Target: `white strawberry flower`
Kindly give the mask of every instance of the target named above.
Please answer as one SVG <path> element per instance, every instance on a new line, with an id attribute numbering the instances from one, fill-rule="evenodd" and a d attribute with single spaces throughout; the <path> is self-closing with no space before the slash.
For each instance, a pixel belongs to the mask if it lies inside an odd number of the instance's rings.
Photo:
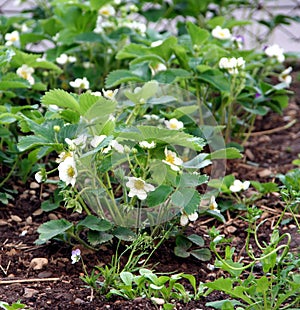
<path id="1" fill-rule="evenodd" d="M 113 6 L 108 4 L 109 5 L 106 5 L 100 8 L 98 12 L 101 15 L 107 17 L 114 16 L 116 12 Z"/>
<path id="2" fill-rule="evenodd" d="M 183 122 L 179 121 L 175 118 L 173 118 L 169 120 L 165 120 L 164 122 L 167 128 L 171 130 L 179 130 L 183 128 L 184 127 Z"/>
<path id="3" fill-rule="evenodd" d="M 250 182 L 249 181 L 245 181 L 243 182 L 239 180 L 234 180 L 233 184 L 229 187 L 230 191 L 233 192 L 239 192 L 243 190 L 247 190 L 249 188 L 250 184 Z"/>
<path id="4" fill-rule="evenodd" d="M 215 196 L 211 196 L 210 201 L 208 208 L 209 210 L 214 211 L 218 213 L 220 213 L 220 210 L 218 209 L 218 205 L 215 199 Z"/>
<path id="5" fill-rule="evenodd" d="M 63 151 L 63 152 L 59 154 L 57 160 L 56 158 L 56 163 L 60 163 L 64 161 L 69 157 L 74 158 L 74 153 L 72 152 L 67 152 Z"/>
<path id="6" fill-rule="evenodd" d="M 16 30 L 10 33 L 6 33 L 4 39 L 6 40 L 5 45 L 7 46 L 11 46 L 20 47 L 20 36 L 18 31 Z"/>
<path id="7" fill-rule="evenodd" d="M 128 177 L 128 181 L 129 180 L 126 184 L 126 186 L 130 189 L 130 193 L 129 191 L 128 195 L 130 197 L 138 196 L 136 197 L 141 200 L 145 200 L 147 197 L 148 192 L 154 191 L 155 189 L 156 188 L 152 185 L 147 183 L 143 180 L 140 178 L 132 177 Z"/>
<path id="8" fill-rule="evenodd" d="M 107 139 L 107 136 L 105 135 L 97 135 L 95 136 L 94 136 L 90 143 L 92 147 L 96 148 L 106 137 Z"/>
<path id="9" fill-rule="evenodd" d="M 222 40 L 226 40 L 231 39 L 231 35 L 232 37 L 230 30 L 226 28 L 221 28 L 220 26 L 216 26 L 212 31 L 212 36 L 218 39 Z"/>
<path id="10" fill-rule="evenodd" d="M 284 62 L 285 58 L 283 47 L 282 49 L 278 44 L 274 44 L 274 45 L 267 46 L 265 50 L 265 54 L 269 57 L 273 57 L 277 59 L 277 61 L 281 63 Z"/>
<path id="11" fill-rule="evenodd" d="M 35 81 L 32 75 L 34 72 L 34 68 L 27 66 L 29 65 L 23 64 L 22 66 L 18 68 L 16 72 L 18 76 L 19 76 L 25 79 L 29 82 L 30 85 L 32 85 L 36 82 Z"/>
<path id="12" fill-rule="evenodd" d="M 64 53 L 62 54 L 58 57 L 56 58 L 56 62 L 61 65 L 63 65 L 69 62 L 69 63 L 73 63 L 77 61 L 77 58 L 74 56 L 68 56 L 68 55 Z"/>
<path id="13" fill-rule="evenodd" d="M 112 90 L 106 90 L 102 89 L 103 95 L 106 98 L 111 100 L 115 100 L 115 96 L 117 95 L 118 91 L 118 89 Z"/>
<path id="14" fill-rule="evenodd" d="M 37 171 L 39 172 L 35 173 L 35 180 L 39 183 L 41 183 L 42 182 L 44 177 L 42 171 Z"/>
<path id="15" fill-rule="evenodd" d="M 125 152 L 124 147 L 124 146 L 120 144 L 120 143 L 115 140 L 112 140 L 109 144 L 109 146 L 104 149 L 103 152 L 105 154 L 106 154 L 113 149 L 117 151 L 118 153 L 123 154 Z"/>
<path id="16" fill-rule="evenodd" d="M 150 143 L 146 141 L 143 141 L 139 142 L 140 147 L 141 147 L 145 149 L 150 149 L 155 148 L 156 144 L 153 140 L 151 143 Z"/>
<path id="17" fill-rule="evenodd" d="M 70 146 L 68 147 L 72 150 L 74 150 L 78 147 L 84 148 L 86 146 L 87 136 L 88 135 L 82 134 L 77 137 L 78 138 L 73 139 L 65 138 L 65 142 Z"/>
<path id="18" fill-rule="evenodd" d="M 288 67 L 288 68 L 281 72 L 279 76 L 278 77 L 279 81 L 283 82 L 283 83 L 287 84 L 288 88 L 289 87 L 292 81 L 292 76 L 290 74 L 292 71 L 293 70 L 292 67 Z"/>
<path id="19" fill-rule="evenodd" d="M 199 213 L 195 212 L 189 215 L 184 212 L 182 212 L 180 219 L 180 225 L 182 226 L 186 226 L 190 221 L 192 222 L 197 220 L 198 218 L 198 214 Z"/>
<path id="20" fill-rule="evenodd" d="M 179 171 L 180 169 L 180 165 L 181 167 L 183 162 L 179 157 L 178 158 L 176 153 L 167 149 L 167 147 L 166 147 L 164 152 L 166 157 L 165 160 L 163 160 L 161 161 L 169 165 L 173 171 Z"/>
<path id="21" fill-rule="evenodd" d="M 75 161 L 73 157 L 67 157 L 65 160 L 60 163 L 58 167 L 59 175 L 60 180 L 64 181 L 66 184 L 66 185 L 71 184 L 74 188 L 74 186 L 76 182 L 76 178 L 78 174 L 77 171 Z"/>
<path id="22" fill-rule="evenodd" d="M 74 88 L 87 89 L 89 89 L 89 82 L 86 77 L 81 78 L 77 78 L 73 81 L 72 81 L 68 84 Z"/>

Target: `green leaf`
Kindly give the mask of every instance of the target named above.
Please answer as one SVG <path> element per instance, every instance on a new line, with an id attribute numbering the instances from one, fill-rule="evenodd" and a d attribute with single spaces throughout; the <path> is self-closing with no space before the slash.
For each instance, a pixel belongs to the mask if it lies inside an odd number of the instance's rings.
<path id="1" fill-rule="evenodd" d="M 184 146 L 190 148 L 194 150 L 201 151 L 205 144 L 203 138 L 195 137 L 186 133 L 178 131 L 173 131 L 168 129 L 151 126 L 137 126 L 137 128 L 126 129 L 126 133 L 125 131 L 120 132 L 119 136 L 123 138 L 137 141 L 152 140 L 160 141 L 167 144 L 172 145 L 177 145 Z"/>
<path id="2" fill-rule="evenodd" d="M 168 62 L 173 52 L 173 48 L 177 43 L 177 38 L 173 36 L 171 36 L 163 41 L 163 43 L 155 47 L 151 47 L 150 50 L 151 52 L 156 54 L 161 57 L 167 62 Z"/>
<path id="3" fill-rule="evenodd" d="M 156 206 L 166 201 L 169 197 L 173 190 L 173 188 L 169 186 L 165 185 L 161 185 L 158 187 L 153 191 L 148 193 L 147 200 L 146 199 L 147 206 L 152 207 Z"/>
<path id="4" fill-rule="evenodd" d="M 12 59 L 12 58 L 15 54 L 14 50 L 10 48 L 2 47 L 0 49 L 0 67 L 5 66 L 3 65 L 9 63 Z"/>
<path id="5" fill-rule="evenodd" d="M 210 36 L 210 34 L 206 29 L 202 29 L 193 23 L 191 22 L 187 22 L 187 29 L 189 34 L 190 34 L 193 45 L 201 46 L 203 44 L 207 41 Z"/>
<path id="6" fill-rule="evenodd" d="M 267 277 L 265 276 L 264 276 L 260 277 L 260 278 L 256 280 L 256 292 L 259 293 L 264 293 L 268 291 L 269 289 L 269 281 Z"/>
<path id="7" fill-rule="evenodd" d="M 204 240 L 201 236 L 194 234 L 187 236 L 187 239 L 194 243 L 195 244 L 201 247 L 204 246 Z"/>
<path id="8" fill-rule="evenodd" d="M 207 70 L 197 75 L 197 78 L 201 81 L 205 82 L 209 84 L 213 87 L 222 92 L 226 92 L 229 93 L 230 91 L 230 84 L 228 80 L 227 80 L 222 72 L 216 69 L 210 69 L 212 70 Z"/>
<path id="9" fill-rule="evenodd" d="M 228 147 L 230 148 L 220 149 L 215 151 L 209 154 L 206 158 L 207 159 L 212 159 L 210 160 L 219 159 L 236 159 L 241 158 L 243 157 L 239 150 L 233 147 Z"/>
<path id="10" fill-rule="evenodd" d="M 210 307 L 212 307 L 216 309 L 220 309 L 223 310 L 223 309 L 223 305 L 227 308 L 224 308 L 225 309 L 229 310 L 233 310 L 234 308 L 234 306 L 243 306 L 243 304 L 237 300 L 233 300 L 225 299 L 226 300 L 215 301 L 206 303 L 205 306 Z"/>
<path id="11" fill-rule="evenodd" d="M 178 176 L 179 179 L 180 177 L 179 185 L 177 186 L 182 187 L 195 187 L 202 184 L 207 182 L 208 180 L 208 176 L 204 175 L 190 174 L 184 173 Z"/>
<path id="12" fill-rule="evenodd" d="M 136 234 L 131 230 L 127 228 L 123 227 L 118 227 L 113 231 L 114 237 L 115 235 L 118 239 L 126 241 L 132 241 L 136 239 Z"/>
<path id="13" fill-rule="evenodd" d="M 108 88 L 112 88 L 119 85 L 123 83 L 130 82 L 142 82 L 146 81 L 144 79 L 128 70 L 122 69 L 118 70 L 115 70 L 110 72 L 107 76 L 105 82 L 105 87 Z"/>
<path id="14" fill-rule="evenodd" d="M 120 277 L 122 281 L 123 281 L 126 286 L 131 286 L 133 281 L 134 276 L 133 275 L 131 272 L 122 271 L 120 274 Z"/>
<path id="15" fill-rule="evenodd" d="M 55 237 L 63 234 L 69 229 L 73 226 L 73 224 L 64 219 L 59 219 L 61 220 L 52 220 L 40 225 L 37 231 L 39 234 L 39 238 L 36 242 L 36 244 L 43 244 L 49 240 Z"/>
<path id="16" fill-rule="evenodd" d="M 47 200 L 43 202 L 42 201 L 41 208 L 42 210 L 46 212 L 47 212 L 57 209 L 60 205 L 60 201 L 58 201 L 52 202 L 51 200 Z"/>
<path id="17" fill-rule="evenodd" d="M 200 169 L 205 167 L 213 163 L 210 161 L 212 160 L 208 159 L 208 155 L 205 153 L 201 153 L 192 159 L 183 163 L 183 166 L 188 169 Z"/>
<path id="18" fill-rule="evenodd" d="M 132 43 L 127 45 L 126 45 L 117 53 L 116 58 L 117 59 L 122 60 L 128 58 L 137 58 L 146 56 L 151 53 L 148 48 L 144 46 L 139 44 Z"/>
<path id="19" fill-rule="evenodd" d="M 88 216 L 77 224 L 77 226 L 78 228 L 82 226 L 83 226 L 92 230 L 97 231 L 106 231 L 112 228 L 112 224 L 108 221 L 104 219 L 101 219 L 93 215 L 88 215 Z"/>
<path id="20" fill-rule="evenodd" d="M 67 108 L 74 110 L 78 112 L 80 111 L 80 106 L 76 99 L 70 94 L 67 92 L 61 89 L 53 89 L 46 93 L 41 99 L 42 104 L 47 105 L 57 105 L 58 107 Z"/>
<path id="21" fill-rule="evenodd" d="M 186 70 L 182 69 L 166 69 L 168 70 L 161 71 L 157 73 L 154 77 L 154 79 L 160 83 L 169 84 L 170 84 L 181 79 L 186 79 L 191 77 L 192 76 L 191 73 Z"/>
<path id="22" fill-rule="evenodd" d="M 193 256 L 198 259 L 202 261 L 209 261 L 211 258 L 211 251 L 207 248 L 202 248 L 204 249 L 199 249 L 193 250 L 190 252 L 192 256 Z"/>
<path id="23" fill-rule="evenodd" d="M 30 136 L 26 136 L 20 137 L 19 142 L 17 145 L 18 148 L 20 152 L 21 152 L 34 148 L 41 146 L 51 146 L 53 147 L 57 144 L 53 143 L 49 142 L 49 141 L 47 138 L 38 136 L 28 135 Z"/>
<path id="24" fill-rule="evenodd" d="M 179 257 L 186 258 L 190 256 L 190 253 L 185 250 L 184 248 L 176 246 L 174 249 L 174 254 Z"/>
<path id="25" fill-rule="evenodd" d="M 102 99 L 107 102 L 109 101 L 104 99 L 105 98 L 95 96 L 88 92 L 85 92 L 79 96 L 79 111 L 80 115 L 84 115 L 96 102 Z"/>
<path id="26" fill-rule="evenodd" d="M 201 197 L 198 191 L 191 188 L 185 188 L 183 194 L 184 202 L 184 210 L 187 214 L 191 214 L 195 212 L 198 208 L 200 204 L 201 198 Z"/>
<path id="27" fill-rule="evenodd" d="M 91 245 L 96 246 L 100 244 L 102 244 L 112 240 L 114 236 L 112 234 L 106 233 L 101 231 L 89 230 L 87 234 L 87 236 L 88 240 Z"/>

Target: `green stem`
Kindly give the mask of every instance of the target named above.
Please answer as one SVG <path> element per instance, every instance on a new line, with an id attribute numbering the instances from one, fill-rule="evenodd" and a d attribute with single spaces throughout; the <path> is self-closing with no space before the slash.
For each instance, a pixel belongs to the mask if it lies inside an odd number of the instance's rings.
<path id="1" fill-rule="evenodd" d="M 0 188 L 8 181 L 13 173 L 16 166 L 18 162 L 18 158 L 14 163 L 10 171 L 6 177 L 4 178 L 0 184 Z"/>

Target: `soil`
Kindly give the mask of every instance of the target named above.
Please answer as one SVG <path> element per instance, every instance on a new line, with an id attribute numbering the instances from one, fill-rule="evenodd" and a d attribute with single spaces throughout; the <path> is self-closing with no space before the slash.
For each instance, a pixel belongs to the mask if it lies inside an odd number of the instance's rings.
<path id="1" fill-rule="evenodd" d="M 32 180 L 25 184 L 17 180 L 12 180 L 11 185 L 17 192 L 14 200 L 7 205 L 0 205 L 0 301 L 11 303 L 19 300 L 27 305 L 27 309 L 159 309 L 151 301 L 144 298 L 138 298 L 134 300 L 126 300 L 116 297 L 107 301 L 104 296 L 92 295 L 91 289 L 87 287 L 79 277 L 83 274 L 82 264 L 71 264 L 70 257 L 72 248 L 64 243 L 53 241 L 44 245 L 37 246 L 34 241 L 38 238 L 37 227 L 50 219 L 66 218 L 71 221 L 77 221 L 80 217 L 61 208 L 48 213 L 43 212 L 40 207 L 41 201 L 51 194 L 51 188 L 41 187 Z M 290 163 L 300 154 L 300 123 L 296 122 L 291 128 L 283 129 L 290 121 L 300 119 L 300 83 L 294 74 L 292 89 L 295 93 L 283 115 L 272 113 L 256 121 L 254 132 L 245 146 L 245 155 L 243 159 L 227 162 L 227 173 L 232 173 L 238 178 L 244 180 L 258 180 L 262 182 L 273 181 L 277 173 L 284 173 L 295 167 Z M 154 269 L 158 272 L 186 272 L 194 275 L 198 282 L 213 281 L 223 273 L 217 269 L 211 271 L 208 267 L 208 262 L 202 262 L 192 257 L 182 259 L 175 256 L 173 250 L 175 241 L 167 240 L 158 250 L 152 259 L 153 263 L 160 261 Z M 207 230 L 213 226 L 217 227 L 225 236 L 232 239 L 232 243 L 242 255 L 246 227 L 244 221 L 239 218 L 238 214 L 226 212 L 226 224 L 210 218 L 202 218 L 192 224 L 188 228 L 191 232 L 203 235 L 208 245 Z M 274 222 L 280 214 L 282 209 L 281 199 L 278 194 L 270 194 L 256 203 L 264 212 L 262 218 L 267 220 L 259 237 L 262 240 L 268 240 Z M 96 253 L 82 249 L 85 263 L 89 272 L 96 265 L 108 264 L 114 251 L 113 247 L 106 246 Z M 222 300 L 226 298 L 225 294 L 214 292 L 205 298 L 185 304 L 181 302 L 176 302 L 176 309 L 214 309 L 204 305 L 209 301 Z M 283 232 L 287 230 L 292 234 L 292 242 L 291 251 L 299 254 L 300 244 L 300 237 L 295 224 L 291 221 L 282 227 Z M 33 258 L 45 258 L 48 262 L 40 269 L 36 271 L 32 262 Z M 214 263 L 214 256 L 210 262 Z"/>

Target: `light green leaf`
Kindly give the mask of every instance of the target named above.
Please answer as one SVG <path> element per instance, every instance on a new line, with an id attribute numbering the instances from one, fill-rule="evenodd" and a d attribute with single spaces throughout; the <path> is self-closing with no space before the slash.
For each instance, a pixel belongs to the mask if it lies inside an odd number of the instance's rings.
<path id="1" fill-rule="evenodd" d="M 179 131 L 169 130 L 164 128 L 160 128 L 152 126 L 138 126 L 135 128 L 128 129 L 125 131 L 121 131 L 119 135 L 121 137 L 127 139 L 138 141 L 150 140 L 154 140 L 160 142 L 171 145 L 178 145 L 187 147 L 194 150 L 201 151 L 205 144 L 203 138 L 195 137 L 186 133 Z"/>
<path id="2" fill-rule="evenodd" d="M 142 82 L 146 81 L 144 79 L 128 70 L 122 69 L 118 70 L 115 70 L 110 72 L 107 76 L 105 82 L 105 87 L 108 88 L 112 88 L 119 85 L 123 83 L 130 82 Z"/>
<path id="3" fill-rule="evenodd" d="M 36 242 L 36 244 L 43 244 L 47 241 L 55 237 L 63 234 L 64 233 L 73 226 L 73 224 L 64 219 L 59 219 L 61 220 L 52 220 L 40 225 L 37 231 L 39 234 L 39 238 Z"/>
<path id="4" fill-rule="evenodd" d="M 191 22 L 187 22 L 187 29 L 189 34 L 190 34 L 193 45 L 201 46 L 203 44 L 207 41 L 210 35 L 210 34 L 206 29 L 202 29 L 193 23 Z"/>
<path id="5" fill-rule="evenodd" d="M 210 160 L 219 159 L 236 159 L 241 158 L 243 157 L 239 150 L 238 149 L 233 147 L 231 147 L 224 149 L 220 149 L 213 152 L 209 154 L 206 158 L 207 159 L 212 159 Z"/>
<path id="6" fill-rule="evenodd" d="M 74 110 L 78 112 L 80 111 L 80 107 L 78 102 L 72 95 L 65 91 L 61 89 L 53 89 L 46 93 L 41 99 L 42 104 L 47 105 L 57 105 L 58 107 L 67 108 Z"/>
<path id="7" fill-rule="evenodd" d="M 122 60 L 128 58 L 137 58 L 147 56 L 147 54 L 151 54 L 151 53 L 148 48 L 144 46 L 139 44 L 132 43 L 127 45 L 126 45 L 117 53 L 116 58 L 117 59 Z"/>
<path id="8" fill-rule="evenodd" d="M 122 271 L 120 274 L 120 277 L 122 281 L 123 281 L 126 286 L 131 286 L 133 281 L 134 276 L 133 275 L 131 272 Z"/>
<path id="9" fill-rule="evenodd" d="M 179 185 L 177 186 L 182 187 L 195 187 L 202 184 L 207 182 L 208 180 L 208 176 L 205 175 L 191 174 L 184 173 L 178 176 L 179 179 L 180 177 Z"/>

